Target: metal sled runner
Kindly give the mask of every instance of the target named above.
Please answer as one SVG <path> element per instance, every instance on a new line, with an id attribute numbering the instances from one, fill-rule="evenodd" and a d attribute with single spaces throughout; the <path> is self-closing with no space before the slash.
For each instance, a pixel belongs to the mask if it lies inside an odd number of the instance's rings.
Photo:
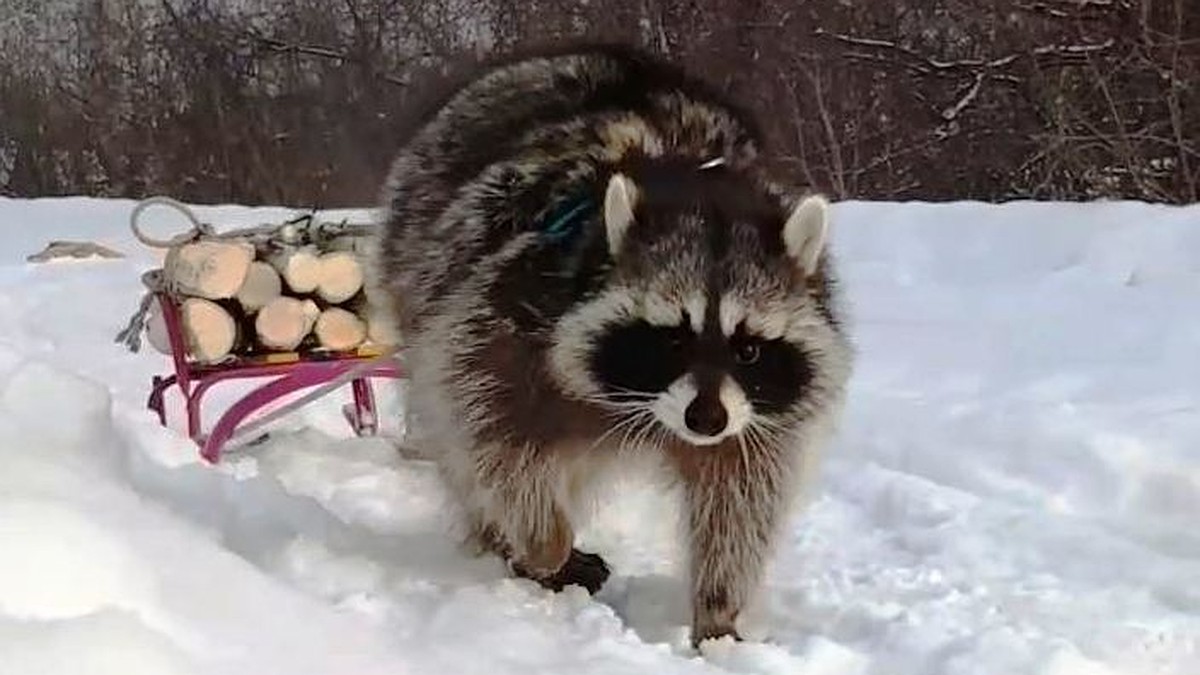
<path id="1" fill-rule="evenodd" d="M 346 353 L 323 354 L 294 352 L 242 358 L 218 364 L 199 364 L 188 359 L 177 306 L 167 293 L 154 293 L 153 301 L 160 303 L 172 350 L 174 374 L 154 377 L 146 406 L 156 413 L 161 424 L 167 425 L 165 393 L 177 385 L 184 399 L 188 436 L 200 446 L 200 453 L 208 462 L 219 463 L 223 448 L 231 439 L 258 427 L 282 413 L 344 384 L 350 384 L 353 400 L 343 406 L 343 414 L 357 436 L 375 435 L 379 427 L 371 378 L 402 379 L 404 375 L 397 359 L 386 352 L 369 349 L 360 349 Z M 215 385 L 226 381 L 250 378 L 274 378 L 244 395 L 221 415 L 209 433 L 203 431 L 201 412 L 204 395 Z M 308 397 L 246 423 L 257 412 L 289 394 L 315 387 L 320 387 Z"/>

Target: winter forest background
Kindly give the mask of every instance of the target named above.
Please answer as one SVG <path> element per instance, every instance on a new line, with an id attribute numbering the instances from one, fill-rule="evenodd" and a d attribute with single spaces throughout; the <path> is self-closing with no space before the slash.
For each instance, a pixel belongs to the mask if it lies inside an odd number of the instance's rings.
<path id="1" fill-rule="evenodd" d="M 0 195 L 25 196 L 76 194 L 137 198 L 160 192 L 196 202 L 228 201 L 321 207 L 372 204 L 407 114 L 450 71 L 482 56 L 569 38 L 630 40 L 681 61 L 763 112 L 769 134 L 789 175 L 843 199 L 1081 199 L 1111 197 L 1178 203 L 1197 202 L 1200 189 L 1200 9 L 1195 0 L 902 0 L 898 2 L 766 0 L 0 0 Z"/>

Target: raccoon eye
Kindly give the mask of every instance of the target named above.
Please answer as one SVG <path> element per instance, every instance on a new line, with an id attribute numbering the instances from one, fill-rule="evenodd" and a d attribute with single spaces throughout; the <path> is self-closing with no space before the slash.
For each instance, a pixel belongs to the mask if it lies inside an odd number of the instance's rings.
<path id="1" fill-rule="evenodd" d="M 760 356 L 760 347 L 756 342 L 748 341 L 740 341 L 734 348 L 734 359 L 737 364 L 742 365 L 751 365 L 757 362 Z"/>
<path id="2" fill-rule="evenodd" d="M 750 393 L 755 411 L 764 414 L 776 414 L 786 411 L 804 396 L 814 376 L 814 367 L 810 355 L 802 345 L 778 339 L 769 340 L 743 333 L 733 335 L 730 344 L 731 360 L 736 361 L 731 374 L 745 390 Z"/>

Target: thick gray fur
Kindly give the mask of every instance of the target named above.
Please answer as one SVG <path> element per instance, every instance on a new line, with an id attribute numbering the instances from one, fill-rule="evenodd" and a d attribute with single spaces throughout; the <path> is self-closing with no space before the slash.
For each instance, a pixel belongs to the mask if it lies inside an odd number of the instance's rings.
<path id="1" fill-rule="evenodd" d="M 716 239 L 704 217 L 680 218 L 672 230 L 650 233 L 634 222 L 615 253 L 610 251 L 601 208 L 586 216 L 568 246 L 549 245 L 541 238 L 546 219 L 582 195 L 600 203 L 614 173 L 637 175 L 639 163 L 661 161 L 697 168 L 717 158 L 723 175 L 752 184 L 781 224 L 802 197 L 768 180 L 760 168 L 762 145 L 750 116 L 670 67 L 625 50 L 600 48 L 514 59 L 485 67 L 431 111 L 398 154 L 386 185 L 386 220 L 377 244 L 372 280 L 394 314 L 410 379 L 406 401 L 409 428 L 440 465 L 464 512 L 469 533 L 478 544 L 507 558 L 517 572 L 538 580 L 571 578 L 575 558 L 570 516 L 593 477 L 634 454 L 656 456 L 682 481 L 691 565 L 693 640 L 737 634 L 735 622 L 761 583 L 774 541 L 837 416 L 853 359 L 837 304 L 830 255 L 822 250 L 818 270 L 801 279 L 780 238 L 740 222 Z M 642 417 L 623 417 L 614 429 L 615 405 L 588 370 L 589 349 L 613 321 L 635 315 L 660 323 L 687 312 L 693 322 L 744 322 L 798 346 L 811 362 L 813 378 L 793 407 L 773 415 L 752 414 L 745 433 L 716 445 L 697 448 Z"/>

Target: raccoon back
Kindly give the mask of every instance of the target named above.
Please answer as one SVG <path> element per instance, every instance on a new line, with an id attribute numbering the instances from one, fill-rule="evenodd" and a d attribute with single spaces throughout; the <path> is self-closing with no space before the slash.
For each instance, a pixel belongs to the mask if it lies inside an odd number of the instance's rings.
<path id="1" fill-rule="evenodd" d="M 597 202 L 611 173 L 632 157 L 682 156 L 699 163 L 716 156 L 733 165 L 748 165 L 755 159 L 762 141 L 752 118 L 706 85 L 662 61 L 628 48 L 602 45 L 511 57 L 481 65 L 425 114 L 393 164 L 385 195 L 388 214 L 379 240 L 377 264 L 385 287 L 396 300 L 402 332 L 417 331 L 425 318 L 442 310 L 446 298 L 474 275 L 497 273 L 499 259 L 520 255 L 525 248 L 538 245 L 537 233 L 557 215 L 578 205 Z M 565 246 L 547 247 L 525 285 L 548 279 L 540 291 L 555 290 L 566 296 L 550 304 L 570 303 L 571 295 L 586 293 L 591 280 L 602 274 L 602 250 L 595 239 L 597 215 L 590 211 L 571 225 L 580 234 Z"/>

